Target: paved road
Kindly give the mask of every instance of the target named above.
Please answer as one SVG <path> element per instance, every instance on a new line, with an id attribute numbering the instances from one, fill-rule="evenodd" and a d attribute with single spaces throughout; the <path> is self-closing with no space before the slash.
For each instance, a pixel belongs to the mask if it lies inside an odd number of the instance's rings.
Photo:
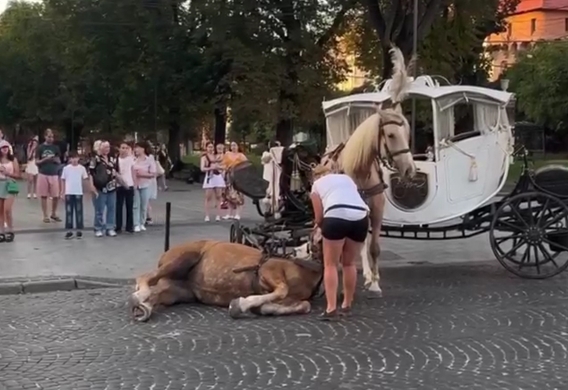
<path id="1" fill-rule="evenodd" d="M 0 244 L 0 278 L 74 275 L 120 278 L 130 278 L 155 267 L 164 247 L 164 227 L 151 227 L 148 231 L 132 235 L 123 235 L 113 238 L 95 238 L 89 231 L 82 240 L 63 240 L 63 232 L 49 232 L 17 235 L 15 242 L 8 244 Z M 422 264 L 470 263 L 479 262 L 496 262 L 489 247 L 487 235 L 483 235 L 467 240 L 425 242 L 390 239 L 383 239 L 383 250 L 381 260 L 381 267 Z M 209 239 L 228 240 L 230 222 L 209 223 L 197 222 L 191 225 L 174 227 L 171 232 L 171 245 L 188 240 Z"/>
<path id="2" fill-rule="evenodd" d="M 566 276 L 542 282 L 517 279 L 494 266 L 468 267 L 411 267 L 386 269 L 384 275 L 386 296 L 381 301 L 359 298 L 354 317 L 334 324 L 317 322 L 316 313 L 300 317 L 230 320 L 224 310 L 199 306 L 180 306 L 161 311 L 147 324 L 132 323 L 125 304 L 129 289 L 115 289 L 0 297 L 0 389 L 7 389 L 152 389 L 156 390 L 197 389 L 233 390 L 302 389 L 324 390 L 415 389 L 435 390 L 456 389 L 565 389 L 568 382 L 566 363 L 568 359 L 568 291 Z"/>

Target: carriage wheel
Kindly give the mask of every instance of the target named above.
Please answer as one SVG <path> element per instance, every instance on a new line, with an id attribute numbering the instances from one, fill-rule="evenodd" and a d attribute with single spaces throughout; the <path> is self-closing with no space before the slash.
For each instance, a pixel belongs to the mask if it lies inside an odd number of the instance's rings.
<path id="1" fill-rule="evenodd" d="M 243 241 L 243 234 L 242 229 L 240 225 L 240 221 L 236 220 L 231 224 L 229 238 L 231 243 L 242 243 Z"/>
<path id="2" fill-rule="evenodd" d="M 507 270 L 523 278 L 538 279 L 545 279 L 556 275 L 568 268 L 568 206 L 561 200 L 551 195 L 540 192 L 529 192 L 516 195 L 505 201 L 497 210 L 493 218 L 490 229 L 490 242 L 491 248 L 497 259 Z"/>

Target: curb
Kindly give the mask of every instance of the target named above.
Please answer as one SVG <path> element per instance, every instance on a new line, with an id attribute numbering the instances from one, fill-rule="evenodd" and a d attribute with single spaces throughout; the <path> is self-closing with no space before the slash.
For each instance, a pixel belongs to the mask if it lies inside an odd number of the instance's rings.
<path id="1" fill-rule="evenodd" d="M 0 279 L 0 295 L 13 295 L 30 294 L 78 290 L 106 288 L 118 288 L 134 284 L 134 279 L 122 279 L 100 278 L 80 276 L 74 277 L 37 278 L 29 279 Z"/>

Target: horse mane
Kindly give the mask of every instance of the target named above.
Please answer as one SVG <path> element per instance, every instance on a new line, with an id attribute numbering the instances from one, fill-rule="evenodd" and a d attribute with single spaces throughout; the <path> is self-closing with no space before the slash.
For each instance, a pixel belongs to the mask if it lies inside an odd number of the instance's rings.
<path id="1" fill-rule="evenodd" d="M 341 166 L 345 173 L 353 178 L 360 179 L 364 179 L 368 176 L 369 172 L 377 153 L 379 145 L 379 140 L 378 129 L 380 117 L 378 112 L 369 117 L 358 126 L 346 143 L 341 155 Z"/>

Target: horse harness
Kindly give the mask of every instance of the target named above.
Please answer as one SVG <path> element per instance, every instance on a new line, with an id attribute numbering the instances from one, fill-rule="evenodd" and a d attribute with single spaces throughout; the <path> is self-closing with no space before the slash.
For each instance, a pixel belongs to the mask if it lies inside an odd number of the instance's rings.
<path id="1" fill-rule="evenodd" d="M 260 274 L 259 272 L 263 265 L 267 263 L 273 257 L 279 260 L 287 260 L 303 268 L 316 272 L 321 272 L 321 277 L 310 297 L 310 299 L 315 296 L 315 294 L 319 288 L 323 280 L 323 264 L 311 261 L 302 260 L 289 256 L 282 257 L 280 256 L 274 256 L 269 250 L 257 248 L 261 250 L 262 254 L 261 258 L 258 264 L 239 268 L 233 270 L 233 273 L 239 273 L 252 271 L 254 275 L 251 282 L 252 291 L 256 294 L 261 294 L 263 293 L 260 281 Z"/>

